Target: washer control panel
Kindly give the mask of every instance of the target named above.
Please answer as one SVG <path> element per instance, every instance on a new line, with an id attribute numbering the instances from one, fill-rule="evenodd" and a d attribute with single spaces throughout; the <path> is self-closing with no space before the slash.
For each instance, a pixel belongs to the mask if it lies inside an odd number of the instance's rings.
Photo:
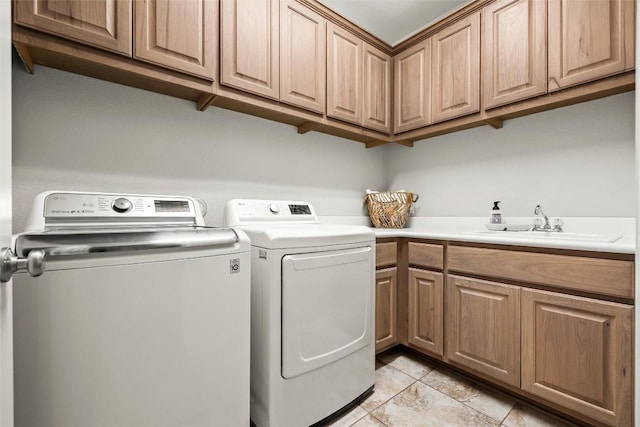
<path id="1" fill-rule="evenodd" d="M 48 194 L 44 201 L 44 218 L 82 217 L 103 218 L 124 217 L 187 217 L 196 217 L 195 205 L 190 198 L 106 194 L 66 193 L 61 192 Z"/>

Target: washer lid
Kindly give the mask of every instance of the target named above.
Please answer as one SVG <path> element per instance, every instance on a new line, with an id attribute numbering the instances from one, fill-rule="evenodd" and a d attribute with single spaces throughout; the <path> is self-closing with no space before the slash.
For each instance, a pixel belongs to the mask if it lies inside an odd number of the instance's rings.
<path id="1" fill-rule="evenodd" d="M 327 246 L 334 245 L 360 243 L 369 243 L 375 240 L 375 235 L 372 230 L 364 226 L 325 224 L 257 224 L 236 227 L 246 233 L 251 238 L 251 245 L 268 249 L 278 249 Z"/>

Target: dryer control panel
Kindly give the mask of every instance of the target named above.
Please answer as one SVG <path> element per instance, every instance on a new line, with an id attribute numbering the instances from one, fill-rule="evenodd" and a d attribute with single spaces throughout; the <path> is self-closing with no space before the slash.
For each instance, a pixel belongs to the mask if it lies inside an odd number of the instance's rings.
<path id="1" fill-rule="evenodd" d="M 309 202 L 299 201 L 264 200 L 246 199 L 235 199 L 228 202 L 225 207 L 223 223 L 227 226 L 233 226 L 254 223 L 272 222 L 303 223 L 320 223 L 313 207 Z"/>

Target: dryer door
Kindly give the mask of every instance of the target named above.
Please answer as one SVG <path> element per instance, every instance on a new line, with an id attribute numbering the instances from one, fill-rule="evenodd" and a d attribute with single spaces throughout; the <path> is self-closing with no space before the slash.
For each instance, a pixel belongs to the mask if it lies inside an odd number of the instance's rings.
<path id="1" fill-rule="evenodd" d="M 374 293 L 375 286 L 373 248 L 369 246 L 351 249 L 289 255 L 282 258 L 282 377 L 291 378 L 329 364 L 368 345 L 373 345 Z"/>

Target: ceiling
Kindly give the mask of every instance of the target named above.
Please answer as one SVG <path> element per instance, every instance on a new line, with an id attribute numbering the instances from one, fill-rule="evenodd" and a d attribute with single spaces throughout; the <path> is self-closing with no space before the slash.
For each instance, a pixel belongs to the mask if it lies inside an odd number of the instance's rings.
<path id="1" fill-rule="evenodd" d="M 397 44 L 422 29 L 427 27 L 443 16 L 469 2 L 469 0 L 321 0 L 319 1 L 344 17 L 348 19 L 392 46 Z"/>

